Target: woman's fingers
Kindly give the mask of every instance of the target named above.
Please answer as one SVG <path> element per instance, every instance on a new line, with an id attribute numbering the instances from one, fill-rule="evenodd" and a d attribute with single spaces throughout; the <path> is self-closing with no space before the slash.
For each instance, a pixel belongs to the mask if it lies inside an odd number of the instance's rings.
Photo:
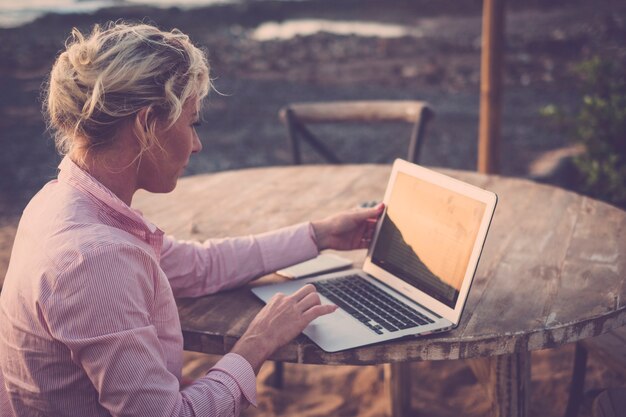
<path id="1" fill-rule="evenodd" d="M 384 203 L 380 203 L 374 207 L 363 209 L 357 209 L 353 212 L 356 216 L 357 220 L 359 219 L 372 218 L 376 218 L 380 216 L 384 210 Z"/>
<path id="2" fill-rule="evenodd" d="M 365 226 L 362 233 L 362 237 L 360 239 L 360 246 L 367 248 L 371 242 L 377 223 L 377 219 L 373 218 L 369 218 L 365 220 Z"/>
<path id="3" fill-rule="evenodd" d="M 318 305 L 311 308 L 307 310 L 303 313 L 303 317 L 306 322 L 309 323 L 319 317 L 324 315 L 329 314 L 337 310 L 339 307 L 335 305 L 325 304 L 327 305 Z"/>
<path id="4" fill-rule="evenodd" d="M 380 217 L 384 211 L 384 204 L 382 203 L 374 208 L 342 212 L 319 221 L 315 221 L 311 223 L 317 240 L 318 249 L 329 249 L 349 250 L 368 246 L 360 241 L 367 223 L 371 221 L 376 222 Z"/>
<path id="5" fill-rule="evenodd" d="M 329 304 L 330 305 L 322 305 L 320 297 L 315 288 L 312 284 L 307 284 L 300 289 L 295 293 L 292 296 L 296 301 L 297 310 L 301 313 L 301 316 L 304 320 L 307 323 L 322 315 L 328 314 L 334 312 L 337 308 L 337 306 Z"/>
<path id="6" fill-rule="evenodd" d="M 317 292 L 316 291 L 315 285 L 309 284 L 304 285 L 304 286 L 290 296 L 293 298 L 298 302 L 307 296 L 308 294 Z"/>
<path id="7" fill-rule="evenodd" d="M 305 312 L 309 309 L 317 305 L 321 305 L 321 301 L 319 296 L 317 292 L 313 292 L 308 294 L 298 303 L 298 307 L 303 313 Z"/>

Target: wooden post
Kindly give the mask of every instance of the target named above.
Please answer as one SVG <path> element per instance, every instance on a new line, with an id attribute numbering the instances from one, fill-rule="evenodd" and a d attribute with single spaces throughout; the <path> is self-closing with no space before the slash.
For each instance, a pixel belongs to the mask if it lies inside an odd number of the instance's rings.
<path id="1" fill-rule="evenodd" d="M 530 352 L 515 353 L 485 358 L 468 359 L 467 362 L 479 381 L 485 389 L 491 406 L 491 417 L 526 417 L 528 412 L 530 392 L 531 358 Z"/>
<path id="2" fill-rule="evenodd" d="M 484 0 L 483 6 L 482 41 L 481 69 L 479 131 L 478 158 L 478 171 L 482 173 L 499 173 L 499 157 L 501 106 L 501 94 L 505 16 L 504 9 L 505 0 Z"/>
<path id="3" fill-rule="evenodd" d="M 391 417 L 406 417 L 411 415 L 410 402 L 411 381 L 410 376 L 410 362 L 404 363 L 390 363 L 384 365 L 385 385 L 385 390 L 386 394 L 389 399 L 388 414 Z"/>

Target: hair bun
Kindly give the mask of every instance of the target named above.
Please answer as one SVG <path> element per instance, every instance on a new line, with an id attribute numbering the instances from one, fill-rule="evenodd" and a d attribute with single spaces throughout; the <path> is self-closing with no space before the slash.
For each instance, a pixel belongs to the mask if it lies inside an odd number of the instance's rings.
<path id="1" fill-rule="evenodd" d="M 97 24 L 87 38 L 75 27 L 66 43 L 66 50 L 59 56 L 52 69 L 44 107 L 47 113 L 49 127 L 55 131 L 57 148 L 61 154 L 69 153 L 78 147 L 87 149 L 112 143 L 120 123 L 135 115 L 143 108 L 155 109 L 151 117 L 152 124 L 147 133 L 134 129 L 144 151 L 155 139 L 155 114 L 173 124 L 181 114 L 184 103 L 192 97 L 203 98 L 210 87 L 209 71 L 206 54 L 191 43 L 188 36 L 177 30 L 166 32 L 148 24 L 108 23 L 102 28 Z"/>

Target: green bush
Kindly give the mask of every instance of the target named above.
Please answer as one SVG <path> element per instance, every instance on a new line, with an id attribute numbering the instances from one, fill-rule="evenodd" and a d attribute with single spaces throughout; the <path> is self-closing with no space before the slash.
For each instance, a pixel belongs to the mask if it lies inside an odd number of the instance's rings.
<path id="1" fill-rule="evenodd" d="M 586 151 L 573 161 L 581 175 L 580 191 L 591 196 L 604 200 L 626 209 L 626 71 L 623 63 L 602 59 L 597 57 L 580 63 L 576 70 L 582 82 L 583 98 L 579 112 L 572 120 L 574 139 L 584 145 Z"/>

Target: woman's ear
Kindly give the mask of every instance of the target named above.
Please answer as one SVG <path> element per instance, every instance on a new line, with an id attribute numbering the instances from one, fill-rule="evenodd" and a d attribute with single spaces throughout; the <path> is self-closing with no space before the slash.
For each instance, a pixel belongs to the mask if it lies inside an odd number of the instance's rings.
<path id="1" fill-rule="evenodd" d="M 154 114 L 154 110 L 149 106 L 143 108 L 136 113 L 133 122 L 133 132 L 139 148 L 141 152 L 147 150 L 153 142 L 154 138 L 154 126 L 152 126 Z"/>

